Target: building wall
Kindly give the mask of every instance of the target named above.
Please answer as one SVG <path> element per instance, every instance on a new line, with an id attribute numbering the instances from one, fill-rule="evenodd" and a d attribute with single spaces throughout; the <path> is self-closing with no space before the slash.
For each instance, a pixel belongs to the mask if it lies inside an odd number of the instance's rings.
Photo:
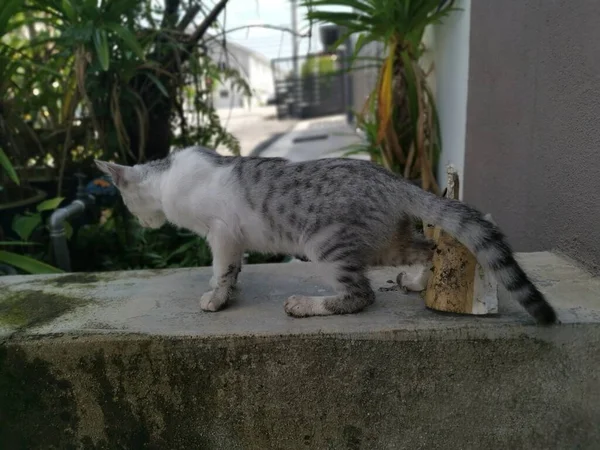
<path id="1" fill-rule="evenodd" d="M 558 250 L 581 262 L 594 271 L 600 274 L 600 153 L 600 2 L 583 0 L 505 0 L 501 2 L 458 0 L 456 5 L 461 9 L 428 32 L 425 40 L 432 52 L 424 59 L 435 63 L 435 71 L 430 81 L 435 92 L 441 121 L 443 152 L 438 170 L 438 179 L 444 187 L 446 164 L 453 164 L 462 176 L 461 198 L 486 212 L 490 212 L 505 232 L 514 248 L 519 251 Z M 354 108 L 359 110 L 376 79 L 373 69 L 356 72 L 354 76 Z M 373 45 L 363 53 L 370 55 L 379 48 Z"/>
<path id="2" fill-rule="evenodd" d="M 354 64 L 355 70 L 352 71 L 352 103 L 351 108 L 358 113 L 362 110 L 369 95 L 377 84 L 379 67 L 377 63 L 373 61 L 361 61 L 360 57 L 364 58 L 383 57 L 384 53 L 383 45 L 376 42 L 371 42 L 363 47 L 358 58 Z"/>
<path id="3" fill-rule="evenodd" d="M 248 83 L 254 95 L 249 99 L 243 95 L 241 91 L 232 86 L 231 82 L 218 83 L 215 87 L 213 98 L 213 103 L 216 109 L 243 107 L 247 108 L 260 105 L 265 103 L 268 97 L 274 93 L 274 84 L 270 62 L 261 55 L 256 54 L 241 46 L 228 43 L 226 54 L 220 44 L 210 47 L 210 53 L 212 60 L 238 70 L 242 76 Z"/>
<path id="4" fill-rule="evenodd" d="M 600 2 L 583 0 L 503 0 L 502 2 L 474 1 L 471 8 L 471 21 L 464 192 L 465 200 L 492 214 L 518 251 L 532 251 L 556 248 L 600 273 L 600 25 Z"/>
<path id="5" fill-rule="evenodd" d="M 268 98 L 274 94 L 274 79 L 270 61 L 260 58 L 251 57 L 250 58 L 249 73 L 250 71 L 249 77 L 254 94 L 253 102 L 257 105 L 266 104 Z"/>
<path id="6" fill-rule="evenodd" d="M 248 52 L 237 46 L 232 45 L 228 45 L 226 53 L 222 48 L 220 43 L 210 48 L 210 56 L 215 63 L 235 69 L 250 83 L 250 56 Z M 226 81 L 222 83 L 216 83 L 213 93 L 213 104 L 216 109 L 226 109 L 246 106 L 248 102 L 243 96 L 241 92 L 233 88 L 231 81 Z"/>
<path id="7" fill-rule="evenodd" d="M 445 188 L 447 179 L 446 170 L 448 165 L 452 165 L 457 171 L 460 180 L 464 179 L 465 146 L 467 110 L 470 20 L 471 0 L 456 0 L 456 6 L 462 10 L 454 12 L 443 20 L 441 24 L 432 27 L 430 34 L 425 37 L 432 54 L 429 58 L 434 64 L 434 71 L 430 80 L 434 89 L 440 122 L 441 136 L 443 151 L 438 164 L 437 175 L 441 188 Z M 464 183 L 459 183 L 460 197 L 463 198 Z"/>

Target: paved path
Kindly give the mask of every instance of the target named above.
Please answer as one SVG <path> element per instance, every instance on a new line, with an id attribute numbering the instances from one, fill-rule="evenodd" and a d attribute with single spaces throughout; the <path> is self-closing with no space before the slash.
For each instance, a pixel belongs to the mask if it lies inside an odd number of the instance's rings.
<path id="1" fill-rule="evenodd" d="M 283 120 L 277 120 L 275 107 L 258 107 L 250 110 L 239 108 L 218 110 L 221 121 L 225 128 L 235 136 L 240 142 L 242 156 L 248 156 L 254 153 L 255 149 L 265 143 L 267 144 L 273 139 L 278 138 L 290 130 L 298 121 L 293 119 Z M 219 148 L 218 151 L 223 154 L 230 154 L 226 148 Z"/>
<path id="2" fill-rule="evenodd" d="M 261 156 L 270 157 L 283 157 L 295 161 L 301 161 L 331 157 L 340 157 L 350 150 L 349 146 L 361 144 L 361 139 L 347 122 L 345 114 L 299 121 L 292 130 L 274 142 L 261 152 Z M 369 159 L 367 154 L 352 155 L 352 157 L 360 159 Z"/>

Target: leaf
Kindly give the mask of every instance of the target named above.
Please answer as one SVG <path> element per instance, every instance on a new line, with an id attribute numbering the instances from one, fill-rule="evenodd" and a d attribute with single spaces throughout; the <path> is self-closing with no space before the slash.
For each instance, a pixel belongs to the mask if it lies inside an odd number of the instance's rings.
<path id="1" fill-rule="evenodd" d="M 375 37 L 371 35 L 365 33 L 361 33 L 357 39 L 355 44 L 354 46 L 354 50 L 352 59 L 352 63 L 357 58 L 360 52 L 363 48 L 363 47 L 369 43 L 374 41 Z"/>
<path id="2" fill-rule="evenodd" d="M 0 149 L 0 165 L 3 167 L 10 179 L 18 185 L 20 185 L 20 180 L 10 161 L 5 153 L 1 147 Z"/>
<path id="3" fill-rule="evenodd" d="M 383 139 L 391 118 L 393 97 L 392 92 L 392 77 L 394 65 L 396 44 L 393 40 L 389 47 L 389 54 L 381 70 L 381 78 L 378 91 L 378 103 L 379 125 L 377 136 L 377 143 L 379 144 Z"/>
<path id="4" fill-rule="evenodd" d="M 93 37 L 95 47 L 99 62 L 103 70 L 106 71 L 109 69 L 110 63 L 110 53 L 108 43 L 107 35 L 105 30 L 95 30 Z"/>
<path id="5" fill-rule="evenodd" d="M 71 118 L 70 117 L 71 111 L 74 109 L 71 102 L 78 101 L 77 79 L 75 70 L 70 70 L 69 75 L 65 83 L 64 95 L 62 101 L 62 105 L 60 113 L 60 117 L 61 123 L 64 123 Z"/>
<path id="6" fill-rule="evenodd" d="M 28 241 L 31 235 L 36 228 L 36 227 L 40 225 L 42 221 L 41 214 L 34 214 L 32 215 L 20 216 L 16 216 L 13 221 L 12 226 L 13 231 L 18 234 L 20 238 L 24 241 Z"/>
<path id="7" fill-rule="evenodd" d="M 169 95 L 167 90 L 163 83 L 153 74 L 149 72 L 146 72 L 146 74 L 150 80 L 154 82 L 154 83 L 161 92 L 165 97 L 169 98 Z"/>
<path id="8" fill-rule="evenodd" d="M 73 234 L 73 229 L 70 223 L 68 222 L 64 222 L 65 233 L 67 240 L 70 240 Z"/>
<path id="9" fill-rule="evenodd" d="M 0 262 L 2 262 L 20 269 L 28 273 L 33 274 L 56 273 L 64 273 L 64 271 L 60 269 L 30 257 L 21 255 L 14 253 L 0 250 Z"/>
<path id="10" fill-rule="evenodd" d="M 359 0 L 305 0 L 300 2 L 300 6 L 310 8 L 316 6 L 329 6 L 333 4 L 337 6 L 346 6 L 358 10 L 365 12 L 371 12 L 372 7 L 367 2 Z"/>
<path id="11" fill-rule="evenodd" d="M 13 241 L 0 241 L 0 246 L 40 246 L 41 244 L 33 242 Z"/>
<path id="12" fill-rule="evenodd" d="M 21 1 L 15 0 L 11 1 L 3 0 L 2 6 L 0 8 L 0 38 L 8 31 L 7 27 L 10 20 L 22 7 Z"/>
<path id="13" fill-rule="evenodd" d="M 74 23 L 77 22 L 77 16 L 70 0 L 62 0 L 62 8 L 66 16 L 70 21 Z"/>
<path id="14" fill-rule="evenodd" d="M 53 210 L 57 208 L 64 199 L 64 197 L 54 197 L 56 198 L 49 199 L 44 201 L 39 204 L 38 204 L 36 208 L 38 212 L 47 211 Z"/>
<path id="15" fill-rule="evenodd" d="M 196 244 L 196 241 L 197 240 L 193 239 L 188 242 L 182 245 L 174 251 L 169 255 L 168 255 L 166 259 L 167 261 L 173 258 L 173 257 L 186 252 Z"/>
<path id="16" fill-rule="evenodd" d="M 145 59 L 145 55 L 143 50 L 141 46 L 133 33 L 128 29 L 119 24 L 114 23 L 110 23 L 105 25 L 105 27 L 117 34 L 138 57 L 143 60 Z"/>

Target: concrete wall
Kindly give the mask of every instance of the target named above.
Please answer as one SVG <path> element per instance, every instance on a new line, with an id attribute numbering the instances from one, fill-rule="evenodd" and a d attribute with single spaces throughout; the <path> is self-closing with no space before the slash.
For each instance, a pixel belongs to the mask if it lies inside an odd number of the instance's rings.
<path id="1" fill-rule="evenodd" d="M 600 1 L 574 1 L 506 0 L 501 2 L 481 1 L 472 3 L 471 15 L 469 91 L 467 117 L 466 160 L 464 187 L 465 200 L 492 213 L 519 252 L 558 248 L 596 271 L 600 271 L 600 82 Z"/>
<path id="2" fill-rule="evenodd" d="M 244 450 L 293 449 L 459 449 L 504 448 L 551 449 L 596 448 L 600 440 L 597 365 L 600 345 L 583 339 L 549 341 L 534 338 L 492 339 L 436 339 L 426 332 L 422 340 L 396 338 L 392 332 L 375 339 L 334 338 L 323 333 L 320 337 L 200 339 L 114 336 L 47 339 L 36 342 L 13 342 L 0 346 L 0 405 L 3 409 L 0 433 L 4 449 L 86 448 Z"/>
<path id="3" fill-rule="evenodd" d="M 600 280 L 551 253 L 517 254 L 523 269 L 533 277 L 557 312 L 561 325 L 539 328 L 519 304 L 501 295 L 498 317 L 483 317 L 437 314 L 426 308 L 419 296 L 389 289 L 398 269 L 387 267 L 369 272 L 377 301 L 359 314 L 293 319 L 286 315 L 282 304 L 291 295 L 326 295 L 332 292 L 323 277 L 323 267 L 310 263 L 244 265 L 235 297 L 225 309 L 214 314 L 199 311 L 198 296 L 209 289 L 210 268 L 2 277 L 0 293 L 0 448 L 4 450 L 91 449 L 242 450 L 517 449 L 538 450 L 600 449 Z"/>

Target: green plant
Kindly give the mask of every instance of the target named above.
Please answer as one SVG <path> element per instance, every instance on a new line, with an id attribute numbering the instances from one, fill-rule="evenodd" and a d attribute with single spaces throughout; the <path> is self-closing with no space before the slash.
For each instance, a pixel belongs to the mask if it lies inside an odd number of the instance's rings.
<path id="1" fill-rule="evenodd" d="M 214 75 L 215 69 L 204 53 L 201 43 L 205 33 L 215 22 L 228 0 L 221 0 L 207 10 L 194 1 L 180 0 L 136 0 L 102 1 L 80 0 L 3 0 L 0 7 L 0 145 L 18 167 L 48 165 L 59 168 L 58 192 L 67 166 L 88 167 L 94 157 L 134 163 L 166 156 L 173 145 L 187 145 L 201 138 L 208 144 L 224 145 L 235 153 L 239 151 L 238 141 L 223 128 L 209 102 L 210 92 L 202 87 L 204 79 Z M 192 91 L 198 119 L 193 125 L 186 123 L 182 100 Z M 217 75 L 243 85 L 245 81 L 234 71 L 216 69 Z M 200 17 L 199 26 L 193 23 Z"/>
<path id="2" fill-rule="evenodd" d="M 10 251 L 0 250 L 0 262 L 19 269 L 26 273 L 33 274 L 58 273 L 63 273 L 62 270 L 38 260 L 34 258 Z M 34 243 L 20 242 L 5 241 L 0 242 L 0 246 L 5 247 L 31 247 L 35 245 Z"/>
<path id="3" fill-rule="evenodd" d="M 310 21 L 335 24 L 345 30 L 335 46 L 339 45 L 352 35 L 356 37 L 354 57 L 359 55 L 364 46 L 372 42 L 382 43 L 385 47 L 387 55 L 380 69 L 378 82 L 370 96 L 376 99 L 377 134 L 376 142 L 382 145 L 383 164 L 391 170 L 403 173 L 406 178 L 421 177 L 423 189 L 439 191 L 433 172 L 433 167 L 439 155 L 441 143 L 438 117 L 433 96 L 427 82 L 427 74 L 418 62 L 424 50 L 422 39 L 426 27 L 437 22 L 454 10 L 454 1 L 438 0 L 305 0 L 302 4 L 308 8 L 307 17 Z M 351 8 L 353 11 L 329 11 L 314 9 L 329 6 Z"/>
<path id="4" fill-rule="evenodd" d="M 0 148 L 2 165 L 12 180 L 19 184 L 12 166 L 8 169 L 6 164 L 7 158 L 6 153 L 17 154 L 25 149 L 26 143 L 33 147 L 39 148 L 39 143 L 30 125 L 24 116 L 23 107 L 24 82 L 26 78 L 32 79 L 36 76 L 26 72 L 34 68 L 39 69 L 38 73 L 45 72 L 45 68 L 37 67 L 34 62 L 8 43 L 17 28 L 13 19 L 23 7 L 23 2 L 16 0 L 6 0 L 0 3 Z"/>
<path id="5" fill-rule="evenodd" d="M 7 264 L 28 273 L 58 273 L 63 271 L 31 257 L 10 251 L 0 250 L 0 263 Z M 33 230 L 39 223 L 34 224 L 31 220 L 13 224 L 14 229 L 23 239 L 23 241 L 4 241 L 0 242 L 0 247 L 25 247 L 29 248 L 36 245 L 35 243 L 27 242 L 28 238 Z M 20 181 L 15 169 L 2 148 L 0 148 L 0 165 L 14 183 L 19 185 Z M 36 216 L 35 222 L 41 222 L 41 212 L 47 210 L 54 209 L 61 201 L 49 200 L 38 205 L 38 212 L 39 218 Z M 4 188 L 0 184 L 0 191 Z"/>
<path id="6" fill-rule="evenodd" d="M 24 242 L 28 242 L 36 229 L 43 225 L 43 214 L 55 210 L 65 198 L 62 197 L 58 197 L 46 200 L 37 205 L 35 212 L 27 212 L 23 215 L 17 215 L 13 218 L 12 229 Z M 66 225 L 68 239 L 72 233 L 72 229 L 68 223 Z"/>
<path id="7" fill-rule="evenodd" d="M 28 212 L 23 215 L 14 217 L 12 226 L 13 230 L 21 239 L 21 241 L 6 241 L 0 242 L 0 246 L 7 247 L 16 247 L 28 250 L 39 248 L 41 244 L 31 241 L 32 234 L 37 230 L 44 227 L 42 214 L 52 211 L 58 207 L 63 199 L 59 197 L 44 201 L 37 205 L 35 214 Z M 9 251 L 0 250 L 0 262 L 17 268 L 27 273 L 39 274 L 44 273 L 62 273 L 63 271 L 42 261 L 43 255 L 41 254 L 34 257 Z M 67 224 L 68 235 L 72 234 L 71 226 Z"/>
<path id="8" fill-rule="evenodd" d="M 386 165 L 386 160 L 384 157 L 384 145 L 378 141 L 377 136 L 379 126 L 377 120 L 373 106 L 373 97 L 371 97 L 366 109 L 361 112 L 354 112 L 357 127 L 364 133 L 363 142 L 351 145 L 345 148 L 346 152 L 342 155 L 346 157 L 358 154 L 365 154 L 369 155 L 371 161 L 381 165 Z"/>
<path id="9" fill-rule="evenodd" d="M 9 177 L 15 184 L 19 185 L 20 181 L 18 176 L 12 164 L 5 153 L 0 146 L 0 165 Z M 0 191 L 4 188 L 0 185 Z"/>
<path id="10" fill-rule="evenodd" d="M 26 221 L 15 218 L 13 225 L 13 230 L 24 240 L 20 241 L 4 241 L 0 242 L 0 247 L 30 247 L 37 244 L 27 241 L 34 229 L 39 226 L 42 220 L 41 216 L 41 212 L 55 209 L 63 199 L 50 199 L 39 204 L 37 208 L 37 213 L 27 217 Z M 9 251 L 4 250 L 0 250 L 0 263 L 7 264 L 22 270 L 28 273 L 58 273 L 63 271 L 34 258 Z M 9 176 L 16 184 L 21 183 L 10 161 L 0 147 L 0 165 L 6 171 Z"/>
<path id="11" fill-rule="evenodd" d="M 309 76 L 315 73 L 322 75 L 332 74 L 339 70 L 336 64 L 337 55 L 319 55 L 317 56 L 311 56 L 302 64 L 301 69 L 301 75 L 305 77 Z"/>

